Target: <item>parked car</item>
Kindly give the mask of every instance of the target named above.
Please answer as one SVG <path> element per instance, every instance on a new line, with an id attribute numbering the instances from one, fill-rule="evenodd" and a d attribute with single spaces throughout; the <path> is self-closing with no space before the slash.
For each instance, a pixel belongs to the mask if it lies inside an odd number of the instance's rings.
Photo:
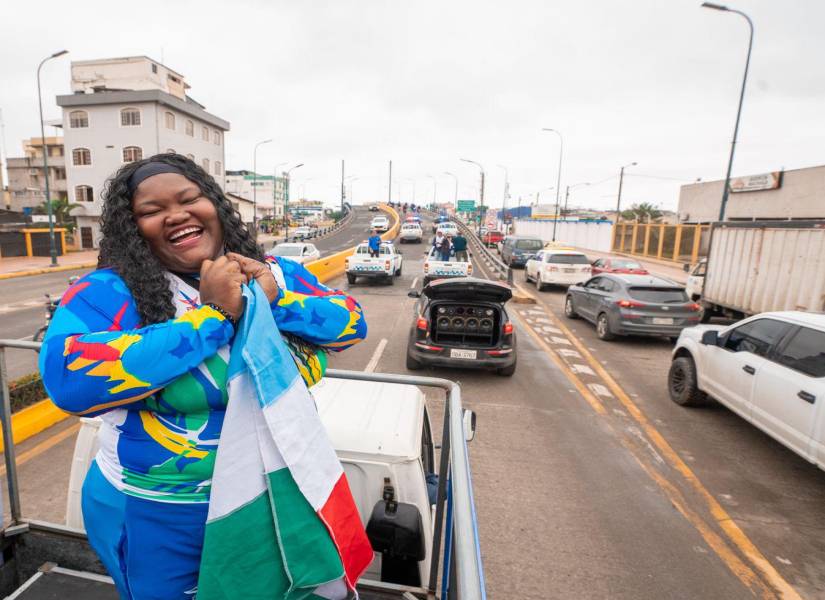
<path id="1" fill-rule="evenodd" d="M 592 278 L 583 284 L 569 286 L 565 300 L 564 313 L 570 319 L 581 317 L 595 324 L 598 337 L 603 340 L 612 340 L 618 335 L 664 336 L 676 340 L 683 328 L 698 325 L 700 306 L 688 298 L 683 287 L 669 280 L 654 276 L 636 275 L 603 274 Z"/>
<path id="2" fill-rule="evenodd" d="M 289 243 L 280 243 L 270 249 L 267 253 L 273 256 L 285 257 L 302 264 L 320 259 L 320 252 L 314 244 L 302 242 L 291 242 Z"/>
<path id="3" fill-rule="evenodd" d="M 540 238 L 531 236 L 515 236 L 508 236 L 503 239 L 500 252 L 502 260 L 506 265 L 520 267 L 525 265 L 527 261 L 544 248 L 544 243 Z"/>
<path id="4" fill-rule="evenodd" d="M 586 255 L 580 252 L 571 250 L 542 250 L 526 262 L 525 269 L 525 278 L 527 282 L 534 281 L 538 291 L 542 291 L 546 285 L 561 285 L 565 286 L 586 281 L 591 275 L 591 265 Z"/>
<path id="5" fill-rule="evenodd" d="M 671 400 L 683 406 L 691 406 L 703 403 L 709 395 L 802 457 L 825 470 L 825 331 L 825 314 L 796 311 L 762 313 L 729 326 L 703 325 L 683 330 L 677 342 L 668 376 L 668 389 Z"/>
<path id="6" fill-rule="evenodd" d="M 499 375 L 510 376 L 515 373 L 517 361 L 515 332 L 504 305 L 513 296 L 510 287 L 501 283 L 468 277 L 456 279 L 438 280 L 426 285 L 421 292 L 411 291 L 408 295 L 420 299 L 416 305 L 408 343 L 406 364 L 408 369 L 417 370 L 426 365 L 482 369 L 494 369 Z"/>
<path id="7" fill-rule="evenodd" d="M 649 274 L 648 270 L 636 260 L 624 258 L 618 258 L 611 257 L 607 258 L 602 258 L 598 259 L 592 263 L 592 274 L 595 275 L 603 273 L 636 274 L 645 275 Z"/>
<path id="8" fill-rule="evenodd" d="M 408 242 L 421 243 L 424 235 L 422 227 L 418 223 L 412 222 L 410 223 L 404 223 L 401 227 L 399 233 L 399 242 L 402 243 Z"/>
<path id="9" fill-rule="evenodd" d="M 427 253 L 423 266 L 424 280 L 423 278 L 424 285 L 435 279 L 462 277 L 470 276 L 473 272 L 473 266 L 470 260 L 466 261 L 457 261 L 455 258 L 455 251 L 452 252 L 448 261 L 442 260 L 440 253 L 438 253 L 435 247 L 431 247 Z"/>
<path id="10" fill-rule="evenodd" d="M 385 216 L 381 215 L 373 218 L 370 225 L 370 229 L 374 229 L 380 232 L 384 232 L 388 231 L 389 227 L 389 219 Z"/>
<path id="11" fill-rule="evenodd" d="M 482 242 L 485 246 L 490 247 L 494 246 L 503 240 L 504 236 L 502 232 L 494 230 L 490 230 L 482 232 Z"/>
<path id="12" fill-rule="evenodd" d="M 349 284 L 355 284 L 358 277 L 384 280 L 390 284 L 394 284 L 394 278 L 400 276 L 402 272 L 403 258 L 392 243 L 384 242 L 380 244 L 378 257 L 370 256 L 368 243 L 364 242 L 357 246 L 352 255 L 345 259 L 345 272 Z"/>

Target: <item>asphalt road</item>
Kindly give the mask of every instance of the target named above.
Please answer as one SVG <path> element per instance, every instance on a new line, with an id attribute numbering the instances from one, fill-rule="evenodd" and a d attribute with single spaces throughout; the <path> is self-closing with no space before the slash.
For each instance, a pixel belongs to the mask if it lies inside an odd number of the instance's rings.
<path id="1" fill-rule="evenodd" d="M 68 271 L 10 279 L 0 282 L 0 339 L 30 339 L 34 333 L 45 321 L 45 301 L 44 294 L 60 295 L 67 287 L 69 277 L 88 273 L 89 269 Z M 322 256 L 350 247 L 366 238 L 370 221 L 376 213 L 370 213 L 365 207 L 355 206 L 352 220 L 338 231 L 326 237 L 313 242 L 321 252 Z M 7 354 L 7 366 L 10 379 L 15 379 L 37 370 L 36 356 L 31 351 L 9 350 Z"/>
<path id="2" fill-rule="evenodd" d="M 655 340 L 621 340 L 610 343 L 599 341 L 588 323 L 561 318 L 562 291 L 537 293 L 538 304 L 507 304 L 518 335 L 519 366 L 512 378 L 481 372 L 434 368 L 418 372 L 460 381 L 465 405 L 478 412 L 478 430 L 469 450 L 489 598 L 623 598 L 627 599 L 825 597 L 825 548 L 823 541 L 825 475 L 719 406 L 689 411 L 669 402 L 664 384 L 671 344 Z M 373 281 L 348 285 L 342 277 L 331 284 L 349 290 L 363 306 L 371 334 L 365 342 L 330 358 L 330 367 L 361 370 L 373 363 L 377 372 L 405 373 L 405 349 L 416 302 L 406 296 L 410 288 L 421 288 L 423 245 L 398 245 L 405 258 L 403 273 L 391 286 Z M 50 520 L 63 520 L 75 421 L 71 418 L 18 448 L 24 512 L 27 516 Z M 436 432 L 443 403 L 439 393 L 426 392 Z"/>

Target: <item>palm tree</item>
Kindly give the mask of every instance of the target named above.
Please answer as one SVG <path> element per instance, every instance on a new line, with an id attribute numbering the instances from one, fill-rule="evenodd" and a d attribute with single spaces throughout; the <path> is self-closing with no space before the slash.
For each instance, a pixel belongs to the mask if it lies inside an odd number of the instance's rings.
<path id="1" fill-rule="evenodd" d="M 647 223 L 660 219 L 663 213 L 650 203 L 644 202 L 642 203 L 632 205 L 628 210 L 622 211 L 622 218 L 629 221 L 637 221 L 641 223 Z"/>
<path id="2" fill-rule="evenodd" d="M 69 203 L 68 198 L 62 198 L 54 199 L 51 201 L 52 211 L 56 225 L 66 228 L 69 232 L 73 232 L 75 225 L 74 218 L 70 215 L 70 211 L 81 206 L 81 204 Z M 47 214 L 49 210 L 45 201 L 33 210 L 37 214 Z"/>

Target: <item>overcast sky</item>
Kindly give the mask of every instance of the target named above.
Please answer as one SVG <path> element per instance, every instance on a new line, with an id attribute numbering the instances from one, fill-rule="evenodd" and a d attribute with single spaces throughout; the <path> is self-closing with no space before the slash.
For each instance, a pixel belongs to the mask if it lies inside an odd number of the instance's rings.
<path id="1" fill-rule="evenodd" d="M 738 15 L 702 9 L 698 0 L 478 1 L 401 2 L 356 0 L 231 2 L 147 0 L 130 6 L 111 2 L 4 2 L 0 40 L 0 98 L 8 156 L 20 156 L 22 139 L 39 135 L 35 71 L 40 59 L 65 47 L 71 54 L 47 63 L 43 70 L 44 109 L 47 120 L 61 115 L 53 97 L 70 91 L 69 61 L 145 54 L 184 74 L 192 97 L 232 124 L 226 137 L 227 169 L 251 169 L 254 142 L 273 137 L 274 142 L 259 149 L 259 170 L 270 173 L 279 162 L 306 163 L 293 173 L 293 193 L 334 203 L 340 198 L 340 161 L 345 158 L 347 175 L 355 175 L 354 196 L 357 203 L 387 199 L 387 160 L 393 159 L 394 199 L 412 200 L 414 179 L 418 203 L 431 201 L 435 175 L 439 202 L 453 200 L 454 184 L 445 171 L 458 175 L 460 199 L 478 197 L 478 168 L 458 160 L 466 157 L 482 163 L 487 170 L 486 204 L 502 206 L 504 164 L 509 169 L 512 203 L 535 201 L 535 192 L 556 184 L 559 140 L 541 127 L 556 128 L 564 135 L 562 185 L 592 182 L 571 192 L 571 204 L 601 209 L 615 206 L 620 166 L 636 161 L 624 180 L 623 205 L 644 201 L 675 209 L 681 183 L 724 178 L 747 48 L 747 23 Z M 825 164 L 825 0 L 735 0 L 733 6 L 750 14 L 756 29 L 734 176 Z M 555 191 L 544 191 L 540 202 L 553 202 Z"/>

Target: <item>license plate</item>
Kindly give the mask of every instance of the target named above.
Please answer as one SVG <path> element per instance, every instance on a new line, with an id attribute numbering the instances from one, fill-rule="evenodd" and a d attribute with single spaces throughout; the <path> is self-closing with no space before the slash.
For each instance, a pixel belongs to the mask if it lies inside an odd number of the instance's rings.
<path id="1" fill-rule="evenodd" d="M 566 273 L 575 273 L 577 269 L 573 268 L 565 268 L 562 270 Z"/>
<path id="2" fill-rule="evenodd" d="M 473 359 L 477 358 L 477 350 L 471 350 L 451 349 L 450 354 L 450 358 Z"/>
<path id="3" fill-rule="evenodd" d="M 652 323 L 656 325 L 672 325 L 675 319 L 671 318 L 658 318 L 654 317 L 653 319 L 652 317 Z"/>

